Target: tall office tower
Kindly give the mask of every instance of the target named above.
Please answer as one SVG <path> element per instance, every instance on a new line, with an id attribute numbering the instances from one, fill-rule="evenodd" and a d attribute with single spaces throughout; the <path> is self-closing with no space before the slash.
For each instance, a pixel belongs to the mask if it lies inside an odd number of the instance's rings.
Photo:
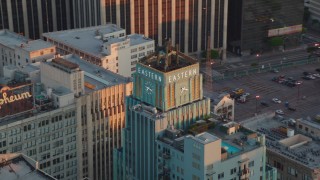
<path id="1" fill-rule="evenodd" d="M 105 25 L 83 28 L 69 30 L 46 33 L 42 36 L 57 47 L 57 52 L 61 54 L 68 54 L 73 53 L 85 60 L 126 77 L 131 77 L 132 73 L 134 73 L 136 69 L 135 65 L 139 59 L 153 53 L 155 49 L 154 40 L 151 39 L 139 34 L 133 34 L 127 35 L 124 29 L 117 27 L 114 23 Z"/>
<path id="2" fill-rule="evenodd" d="M 312 20 L 316 20 L 320 21 L 320 1 L 318 0 L 306 0 L 304 4 L 305 4 L 305 7 L 307 7 L 310 13 L 311 19 Z"/>
<path id="3" fill-rule="evenodd" d="M 270 45 L 269 40 L 273 37 L 284 37 L 284 45 L 297 44 L 299 41 L 302 30 L 304 8 L 303 5 L 303 1 L 299 0 L 266 1 L 264 0 L 229 0 L 228 21 L 228 50 L 239 55 L 244 55 L 260 53 L 264 50 L 270 49 Z"/>
<path id="4" fill-rule="evenodd" d="M 124 126 L 125 120 L 124 101 L 125 97 L 132 93 L 132 83 L 129 79 L 89 63 L 74 55 L 68 55 L 63 57 L 57 57 L 46 61 L 29 64 L 20 70 L 11 66 L 5 66 L 5 77 L 0 79 L 0 153 L 6 153 L 21 152 L 38 161 L 41 169 L 58 179 L 78 179 L 85 178 L 101 180 L 112 179 L 112 154 L 114 148 L 119 148 L 121 143 L 121 130 Z"/>
<path id="5" fill-rule="evenodd" d="M 157 161 L 157 151 L 156 140 L 164 131 L 169 126 L 174 126 L 179 129 L 185 129 L 197 120 L 210 113 L 210 100 L 203 97 L 202 84 L 202 76 L 199 72 L 199 64 L 197 60 L 193 59 L 170 47 L 167 47 L 166 51 L 158 53 L 143 59 L 137 65 L 137 70 L 134 76 L 134 82 L 133 95 L 127 98 L 126 109 L 126 126 L 122 131 L 122 147 L 114 151 L 114 179 L 121 179 L 144 180 L 157 179 L 158 171 L 156 167 Z"/>
<path id="6" fill-rule="evenodd" d="M 71 21 L 71 9 L 72 5 L 70 0 L 6 0 L 2 0 L 0 3 L 0 29 L 8 29 L 32 39 L 38 39 L 43 32 L 48 32 L 73 28 Z"/>
<path id="7" fill-rule="evenodd" d="M 179 50 L 186 53 L 191 52 L 200 52 L 207 49 L 208 36 L 210 39 L 210 47 L 213 49 L 218 49 L 225 54 L 226 44 L 227 18 L 228 0 L 184 0 L 180 1 L 162 0 L 158 0 L 154 1 L 150 0 L 134 0 L 131 4 L 131 33 L 135 33 L 144 34 L 148 37 L 155 39 L 158 44 L 162 45 L 165 41 L 165 40 L 170 38 L 172 41 L 172 45 L 179 44 Z"/>
<path id="8" fill-rule="evenodd" d="M 76 98 L 77 112 L 77 119 L 79 123 L 77 127 L 77 144 L 83 146 L 78 149 L 78 177 L 100 180 L 112 179 L 113 173 L 113 149 L 121 147 L 121 129 L 125 127 L 125 97 L 132 94 L 132 83 L 130 79 L 113 73 L 102 68 L 94 65 L 81 59 L 77 56 L 71 55 L 67 55 L 62 57 L 71 64 L 78 64 L 80 68 L 84 71 L 84 78 L 85 94 Z M 78 84 L 79 80 L 75 83 Z"/>

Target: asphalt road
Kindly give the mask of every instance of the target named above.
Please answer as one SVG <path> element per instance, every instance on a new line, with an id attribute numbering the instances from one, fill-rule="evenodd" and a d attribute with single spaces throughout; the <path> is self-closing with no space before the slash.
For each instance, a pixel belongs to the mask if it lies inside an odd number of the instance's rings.
<path id="1" fill-rule="evenodd" d="M 309 117 L 307 116 L 313 117 L 320 112 L 320 78 L 313 80 L 305 80 L 301 79 L 302 72 L 306 71 L 316 73 L 314 68 L 320 68 L 320 64 L 312 64 L 298 67 L 289 68 L 277 73 L 270 73 L 272 72 L 257 74 L 253 76 L 249 76 L 239 79 L 228 80 L 215 82 L 212 84 L 208 83 L 204 83 L 204 96 L 210 97 L 212 91 L 219 92 L 229 92 L 236 88 L 243 88 L 245 92 L 249 92 L 251 95 L 248 99 L 249 101 L 243 104 L 237 103 L 235 107 L 235 121 L 241 121 L 254 115 L 256 111 L 256 102 L 257 104 L 257 113 L 271 112 L 275 112 L 275 110 L 280 109 L 284 111 L 285 115 L 294 118 Z M 303 84 L 298 87 L 293 87 L 293 88 L 271 81 L 272 77 L 278 76 L 280 75 L 284 75 L 295 78 L 297 80 L 303 80 Z M 288 102 L 291 107 L 295 107 L 297 111 L 290 111 L 285 108 L 284 102 Z M 272 98 L 278 98 L 283 102 L 279 104 L 272 102 Z M 266 102 L 271 106 L 267 107 L 260 105 L 261 100 Z M 257 94 L 260 98 L 256 101 L 256 96 Z M 299 93 L 299 99 L 297 98 Z"/>
<path id="2" fill-rule="evenodd" d="M 258 63 L 260 67 L 261 66 L 263 65 L 267 66 L 275 64 L 279 64 L 288 62 L 297 61 L 299 60 L 308 58 L 309 54 L 306 51 L 304 47 L 300 47 L 300 48 L 290 50 L 279 53 L 270 54 L 264 55 L 262 55 L 258 57 L 254 56 L 249 58 L 249 56 L 247 59 L 240 62 L 231 63 L 227 63 L 223 65 L 213 66 L 213 68 L 212 69 L 221 73 L 223 73 L 227 71 L 233 71 L 244 70 L 250 68 L 252 63 Z"/>

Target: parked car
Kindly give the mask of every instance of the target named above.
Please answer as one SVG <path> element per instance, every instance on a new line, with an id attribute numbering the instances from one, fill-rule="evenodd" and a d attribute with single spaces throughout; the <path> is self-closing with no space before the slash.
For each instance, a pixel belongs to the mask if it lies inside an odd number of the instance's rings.
<path id="1" fill-rule="evenodd" d="M 276 110 L 275 113 L 280 115 L 284 115 L 284 112 L 280 109 L 278 110 Z"/>
<path id="2" fill-rule="evenodd" d="M 297 85 L 293 82 L 288 82 L 286 85 L 289 87 L 295 87 Z"/>
<path id="3" fill-rule="evenodd" d="M 233 92 L 236 94 L 241 95 L 244 93 L 244 90 L 240 88 L 236 88 Z"/>
<path id="4" fill-rule="evenodd" d="M 311 75 L 318 78 L 320 78 L 320 74 L 318 73 Z"/>
<path id="5" fill-rule="evenodd" d="M 291 77 L 286 78 L 290 81 L 294 81 L 296 80 L 292 77 Z"/>
<path id="6" fill-rule="evenodd" d="M 306 76 L 313 80 L 316 79 L 314 76 L 310 75 Z"/>
<path id="7" fill-rule="evenodd" d="M 277 98 L 273 98 L 272 101 L 279 104 L 282 103 L 280 102 L 282 101 Z"/>
<path id="8" fill-rule="evenodd" d="M 296 111 L 296 108 L 290 107 L 288 107 L 288 110 L 292 111 Z"/>
<path id="9" fill-rule="evenodd" d="M 250 96 L 250 93 L 246 92 L 248 93 L 243 93 L 245 94 L 241 95 L 245 97 Z"/>
<path id="10" fill-rule="evenodd" d="M 315 69 L 315 71 L 320 72 L 320 68 L 316 68 L 318 69 Z"/>
<path id="11" fill-rule="evenodd" d="M 278 77 L 274 77 L 270 80 L 277 82 L 278 81 Z"/>
<path id="12" fill-rule="evenodd" d="M 269 107 L 269 104 L 263 101 L 260 103 L 263 107 L 264 106 Z"/>
<path id="13" fill-rule="evenodd" d="M 303 84 L 303 81 L 296 81 L 295 83 L 296 85 L 300 85 Z"/>
<path id="14" fill-rule="evenodd" d="M 278 69 L 272 69 L 271 72 L 276 73 L 280 72 L 279 71 Z"/>
<path id="15" fill-rule="evenodd" d="M 312 74 L 309 72 L 303 72 L 303 76 L 304 74 L 306 76 Z"/>
<path id="16" fill-rule="evenodd" d="M 311 78 L 307 76 L 303 76 L 302 78 L 306 80 L 311 80 Z"/>

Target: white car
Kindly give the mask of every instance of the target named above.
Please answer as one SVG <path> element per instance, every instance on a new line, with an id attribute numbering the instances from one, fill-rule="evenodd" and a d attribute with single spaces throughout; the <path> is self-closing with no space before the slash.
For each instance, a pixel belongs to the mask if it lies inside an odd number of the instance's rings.
<path id="1" fill-rule="evenodd" d="M 280 102 L 282 101 L 277 98 L 273 98 L 272 101 L 279 104 L 282 103 Z"/>
<path id="2" fill-rule="evenodd" d="M 245 97 L 250 96 L 250 93 L 244 93 L 245 94 L 241 95 Z"/>
<path id="3" fill-rule="evenodd" d="M 315 79 L 317 79 L 312 75 L 308 75 L 307 77 L 314 80 Z"/>
<path id="4" fill-rule="evenodd" d="M 280 110 L 276 110 L 275 113 L 280 115 L 284 115 L 284 112 L 283 111 L 279 109 Z"/>
<path id="5" fill-rule="evenodd" d="M 313 74 L 312 76 L 319 78 L 320 78 L 320 74 L 316 73 L 318 74 Z"/>

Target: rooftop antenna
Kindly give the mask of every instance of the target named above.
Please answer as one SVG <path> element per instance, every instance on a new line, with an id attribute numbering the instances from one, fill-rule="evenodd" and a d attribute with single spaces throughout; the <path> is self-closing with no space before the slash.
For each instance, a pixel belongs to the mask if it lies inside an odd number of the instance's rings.
<path id="1" fill-rule="evenodd" d="M 165 68 L 164 66 L 165 71 L 166 71 L 169 65 L 168 58 L 169 47 L 171 42 L 171 41 L 170 37 L 169 39 L 166 43 L 166 47 L 164 48 L 166 48 L 165 57 Z"/>
<path id="2" fill-rule="evenodd" d="M 177 53 L 179 49 L 179 44 L 176 44 L 176 62 L 178 66 L 179 64 L 179 60 L 178 53 Z"/>

